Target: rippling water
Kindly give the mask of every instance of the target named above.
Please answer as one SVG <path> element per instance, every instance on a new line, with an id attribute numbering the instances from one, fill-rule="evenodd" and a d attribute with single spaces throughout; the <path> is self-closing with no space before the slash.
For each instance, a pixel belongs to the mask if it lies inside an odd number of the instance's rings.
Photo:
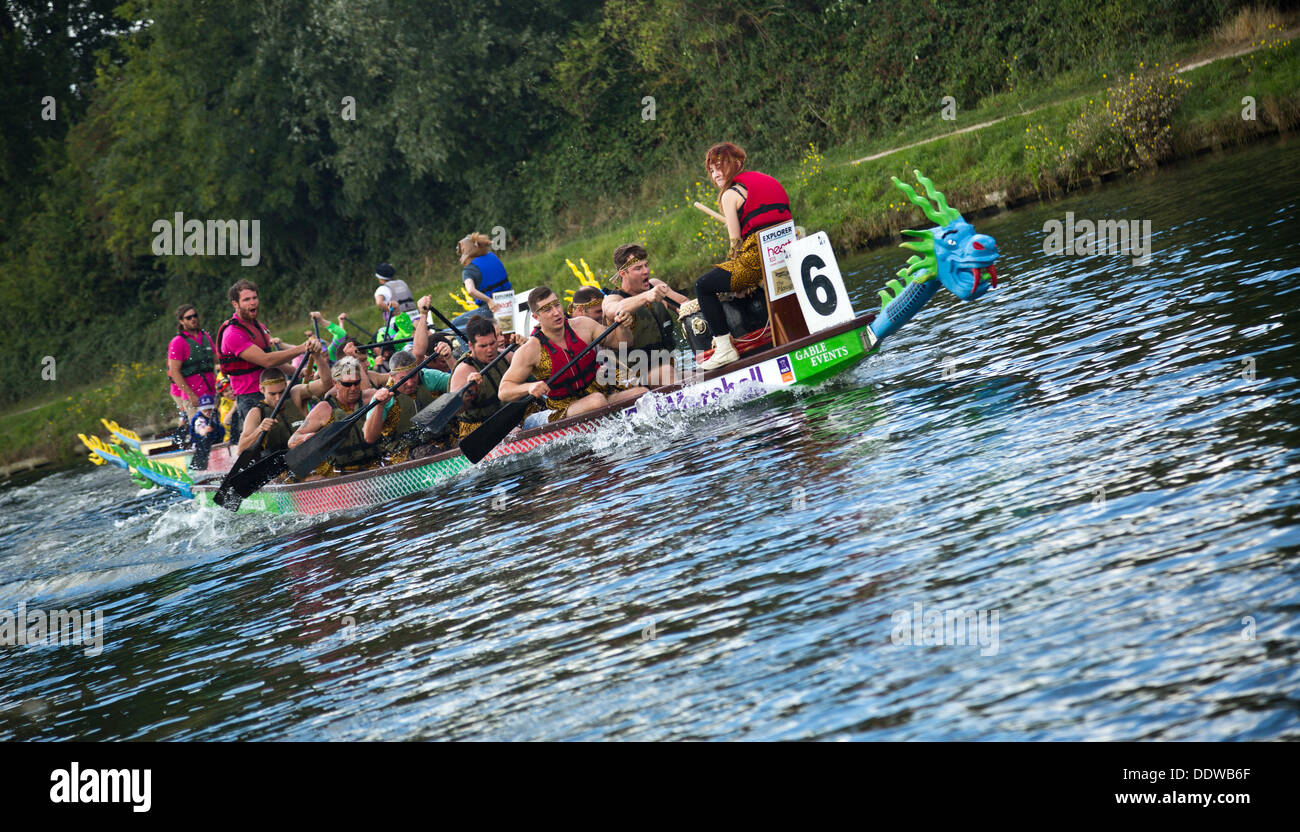
<path id="1" fill-rule="evenodd" d="M 135 489 L 119 470 L 75 470 L 0 491 L 0 608 L 99 609 L 105 618 L 101 655 L 71 646 L 0 646 L 0 738 L 126 739 L 1235 739 L 1300 738 L 1298 568 L 1297 310 L 1300 306 L 1296 220 L 1300 147 L 1274 143 L 976 222 L 1004 251 L 999 289 L 974 304 L 942 294 L 877 356 L 819 388 L 696 414 L 618 425 L 375 510 L 317 518 L 234 517 Z M 1123 256 L 1044 257 L 1043 223 L 1072 210 L 1079 218 L 1152 220 L 1155 254 L 1144 267 Z M 983 644 L 903 645 L 904 614 L 983 610 Z M 841 264 L 860 310 L 906 258 L 894 248 Z"/>

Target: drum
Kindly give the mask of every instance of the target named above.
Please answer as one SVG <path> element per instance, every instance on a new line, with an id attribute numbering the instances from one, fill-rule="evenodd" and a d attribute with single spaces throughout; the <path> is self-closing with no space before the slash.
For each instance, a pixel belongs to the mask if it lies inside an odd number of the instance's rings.
<path id="1" fill-rule="evenodd" d="M 719 294 L 732 338 L 738 338 L 762 328 L 767 324 L 767 310 L 764 293 L 760 288 L 742 296 Z M 684 337 L 695 352 L 707 351 L 712 348 L 713 333 L 703 315 L 696 300 L 692 300 L 682 305 L 679 315 Z"/>
<path id="2" fill-rule="evenodd" d="M 693 300 L 683 304 L 679 318 L 684 338 L 694 352 L 704 351 L 712 348 L 712 333 L 700 309 L 697 301 Z"/>

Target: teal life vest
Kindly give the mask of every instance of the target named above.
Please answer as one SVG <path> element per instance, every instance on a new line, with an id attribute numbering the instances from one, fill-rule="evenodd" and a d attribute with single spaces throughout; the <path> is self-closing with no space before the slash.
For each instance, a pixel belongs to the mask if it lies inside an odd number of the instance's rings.
<path id="1" fill-rule="evenodd" d="M 188 333 L 180 333 L 181 337 L 185 339 L 189 347 L 189 353 L 186 359 L 180 364 L 180 373 L 183 379 L 196 375 L 213 373 L 215 369 L 215 348 L 210 335 L 205 331 L 200 331 L 197 342 L 192 340 Z"/>

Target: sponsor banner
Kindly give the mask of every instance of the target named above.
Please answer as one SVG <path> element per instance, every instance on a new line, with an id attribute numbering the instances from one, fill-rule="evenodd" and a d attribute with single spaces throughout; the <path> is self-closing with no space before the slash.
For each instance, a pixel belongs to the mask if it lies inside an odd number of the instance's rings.
<path id="1" fill-rule="evenodd" d="M 854 330 L 794 351 L 790 355 L 796 379 L 801 380 L 822 374 L 830 367 L 862 354 L 864 351 L 859 331 Z"/>
<path id="2" fill-rule="evenodd" d="M 516 307 L 514 290 L 494 292 L 492 296 L 495 307 L 494 313 L 497 324 L 503 334 L 509 334 L 515 332 L 515 315 Z"/>
<path id="3" fill-rule="evenodd" d="M 793 383 L 795 378 L 792 366 L 788 356 L 783 355 L 777 358 L 778 369 L 781 374 L 781 378 L 784 383 Z"/>
<path id="4" fill-rule="evenodd" d="M 767 288 L 769 301 L 783 297 L 795 291 L 795 287 L 787 266 L 787 247 L 795 238 L 795 227 L 793 219 L 759 231 L 759 243 L 763 267 L 767 282 Z"/>
<path id="5" fill-rule="evenodd" d="M 756 365 L 731 372 L 709 381 L 692 384 L 688 387 L 671 393 L 660 395 L 649 394 L 621 413 L 629 415 L 653 408 L 654 413 L 659 414 L 675 411 L 698 409 L 712 404 L 725 396 L 738 395 L 742 398 L 753 398 L 763 395 L 774 387 L 786 386 L 781 379 L 782 374 L 778 366 L 778 359 L 772 359 Z"/>

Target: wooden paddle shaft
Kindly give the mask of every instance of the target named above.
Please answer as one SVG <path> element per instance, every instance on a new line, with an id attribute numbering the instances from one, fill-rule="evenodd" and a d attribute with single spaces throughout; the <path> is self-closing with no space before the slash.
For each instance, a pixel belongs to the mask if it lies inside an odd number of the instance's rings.
<path id="1" fill-rule="evenodd" d="M 367 330 L 354 322 L 349 318 L 344 317 L 343 320 L 344 324 L 351 324 L 356 329 L 367 336 L 369 340 L 374 341 L 376 333 Z"/>
<path id="2" fill-rule="evenodd" d="M 725 217 L 721 214 L 698 201 L 693 202 L 695 208 L 721 222 L 725 222 Z"/>

